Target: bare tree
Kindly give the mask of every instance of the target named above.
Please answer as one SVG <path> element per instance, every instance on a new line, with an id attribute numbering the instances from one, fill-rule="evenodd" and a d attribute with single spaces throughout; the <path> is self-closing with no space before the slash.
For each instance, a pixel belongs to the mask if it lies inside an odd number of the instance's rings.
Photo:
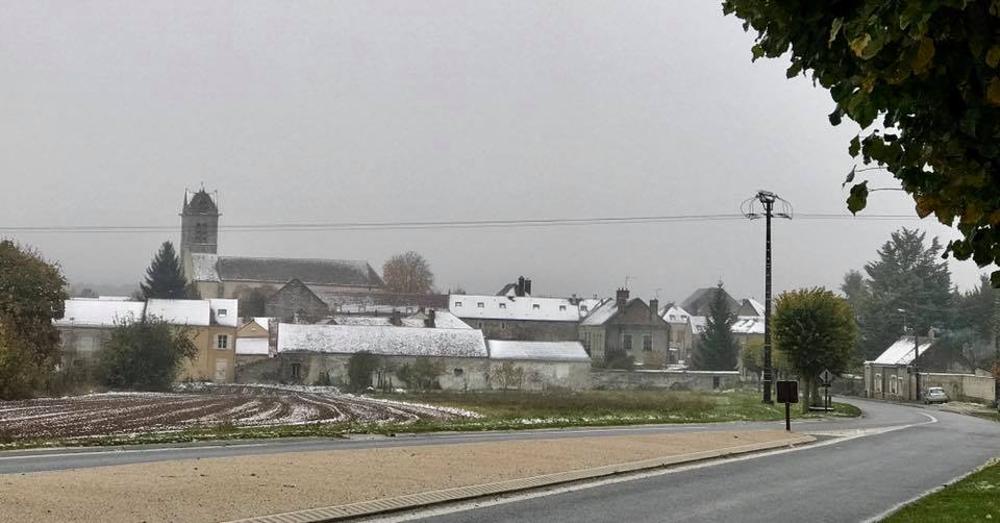
<path id="1" fill-rule="evenodd" d="M 415 294 L 426 294 L 431 292 L 434 281 L 434 276 L 426 259 L 418 253 L 413 251 L 391 257 L 383 266 L 383 277 L 387 290 L 398 293 Z"/>

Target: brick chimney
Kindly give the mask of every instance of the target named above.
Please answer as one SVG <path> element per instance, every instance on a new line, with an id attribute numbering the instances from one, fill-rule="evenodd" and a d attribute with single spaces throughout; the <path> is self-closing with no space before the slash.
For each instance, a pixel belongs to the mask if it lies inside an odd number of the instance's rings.
<path id="1" fill-rule="evenodd" d="M 649 306 L 651 317 L 659 316 L 659 303 L 658 299 L 654 298 L 649 300 Z"/>
<path id="2" fill-rule="evenodd" d="M 624 288 L 618 288 L 616 295 L 616 305 L 619 309 L 623 308 L 627 303 L 629 299 L 629 290 Z"/>
<path id="3" fill-rule="evenodd" d="M 428 309 L 426 317 L 424 321 L 425 328 L 436 328 L 436 313 L 435 309 Z"/>
<path id="4" fill-rule="evenodd" d="M 515 296 L 520 297 L 525 297 L 525 278 L 522 276 L 520 276 L 517 281 L 515 289 Z"/>
<path id="5" fill-rule="evenodd" d="M 532 291 L 532 283 L 530 279 L 525 279 L 524 282 L 524 295 L 529 296 L 531 295 Z"/>

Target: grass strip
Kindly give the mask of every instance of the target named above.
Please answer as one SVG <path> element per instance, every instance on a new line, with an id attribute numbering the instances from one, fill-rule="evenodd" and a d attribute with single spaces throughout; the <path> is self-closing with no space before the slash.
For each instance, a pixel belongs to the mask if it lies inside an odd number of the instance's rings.
<path id="1" fill-rule="evenodd" d="M 960 481 L 904 507 L 884 520 L 891 523 L 914 522 L 939 522 L 1000 521 L 1000 461 L 995 460 L 990 464 Z"/>

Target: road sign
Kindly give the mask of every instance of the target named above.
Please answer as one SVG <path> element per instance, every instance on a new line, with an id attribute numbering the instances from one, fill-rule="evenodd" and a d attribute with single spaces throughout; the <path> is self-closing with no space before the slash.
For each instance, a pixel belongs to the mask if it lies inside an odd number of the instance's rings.
<path id="1" fill-rule="evenodd" d="M 777 401 L 780 403 L 798 403 L 797 381 L 777 381 Z"/>
<path id="2" fill-rule="evenodd" d="M 835 375 L 826 368 L 820 375 L 819 377 L 824 386 L 828 386 L 832 381 Z"/>

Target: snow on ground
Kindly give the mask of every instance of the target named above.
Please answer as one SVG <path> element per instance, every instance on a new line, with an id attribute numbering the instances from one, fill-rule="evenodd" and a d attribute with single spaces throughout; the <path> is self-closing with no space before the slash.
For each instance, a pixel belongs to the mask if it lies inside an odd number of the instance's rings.
<path id="1" fill-rule="evenodd" d="M 320 423 L 350 422 L 369 423 L 409 423 L 424 419 L 476 418 L 477 414 L 463 410 L 344 394 L 331 387 L 234 385 L 212 385 L 198 384 L 179 387 L 180 393 L 136 393 L 118 392 L 89 394 L 80 396 L 16 401 L 0 401 L 0 436 L 9 440 L 46 439 L 177 431 L 197 427 L 211 427 L 224 424 L 236 427 L 266 427 Z"/>

